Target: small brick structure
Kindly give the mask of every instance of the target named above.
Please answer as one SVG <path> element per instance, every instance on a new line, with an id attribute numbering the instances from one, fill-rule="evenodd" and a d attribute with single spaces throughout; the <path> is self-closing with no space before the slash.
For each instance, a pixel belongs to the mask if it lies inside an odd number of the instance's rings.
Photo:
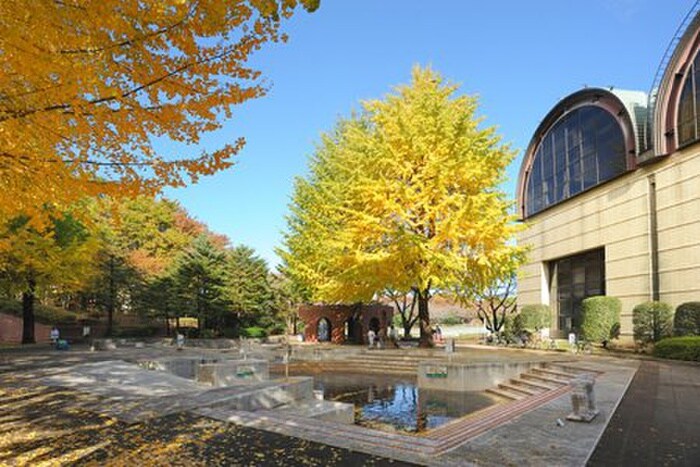
<path id="1" fill-rule="evenodd" d="M 379 335 L 382 330 L 385 337 L 393 318 L 394 308 L 390 306 L 377 303 L 371 304 L 355 304 L 349 305 L 345 304 L 327 305 L 304 305 L 299 308 L 298 313 L 300 318 L 305 324 L 304 337 L 306 342 L 331 342 L 337 344 L 351 343 L 356 344 L 367 344 L 367 333 L 371 327 Z"/>

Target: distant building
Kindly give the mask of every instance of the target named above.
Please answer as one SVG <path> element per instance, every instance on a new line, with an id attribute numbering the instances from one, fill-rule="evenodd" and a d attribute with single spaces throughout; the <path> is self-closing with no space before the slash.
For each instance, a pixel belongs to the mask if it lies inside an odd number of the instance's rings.
<path id="1" fill-rule="evenodd" d="M 372 329 L 378 336 L 381 330 L 384 336 L 388 335 L 387 330 L 391 323 L 394 311 L 393 307 L 376 303 L 370 304 L 304 305 L 300 307 L 298 313 L 301 320 L 305 323 L 304 332 L 305 342 L 330 342 L 338 344 L 348 343 L 353 344 L 367 344 L 367 332 Z"/>
<path id="2" fill-rule="evenodd" d="M 632 335 L 632 307 L 647 300 L 661 300 L 673 305 L 700 299 L 700 54 L 700 15 L 695 15 L 675 40 L 677 44 L 665 59 L 649 97 L 642 92 L 597 88 L 585 88 L 568 96 L 555 105 L 538 127 L 525 153 L 518 181 L 519 214 L 529 227 L 519 235 L 518 243 L 532 246 L 528 263 L 522 267 L 518 293 L 518 305 L 541 303 L 551 305 L 554 314 L 553 329 L 563 335 L 580 326 L 580 302 L 588 296 L 603 295 L 618 297 L 623 305 L 621 326 L 623 335 Z"/>

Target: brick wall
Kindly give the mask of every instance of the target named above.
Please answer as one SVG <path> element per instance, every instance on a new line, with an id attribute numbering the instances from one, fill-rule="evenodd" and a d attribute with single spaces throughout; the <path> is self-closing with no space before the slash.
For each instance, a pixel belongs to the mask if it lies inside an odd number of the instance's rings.
<path id="1" fill-rule="evenodd" d="M 23 330 L 23 319 L 12 315 L 4 314 L 0 314 L 0 343 L 5 343 L 16 344 L 21 343 Z M 37 343 L 46 343 L 50 342 L 50 334 L 51 326 L 35 323 L 35 338 Z"/>

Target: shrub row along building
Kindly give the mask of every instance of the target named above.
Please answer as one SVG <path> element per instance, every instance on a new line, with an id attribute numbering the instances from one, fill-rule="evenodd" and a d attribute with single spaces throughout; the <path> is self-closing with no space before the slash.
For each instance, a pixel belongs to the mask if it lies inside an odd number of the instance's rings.
<path id="1" fill-rule="evenodd" d="M 519 214 L 529 226 L 517 240 L 532 247 L 528 263 L 522 267 L 518 295 L 518 304 L 548 304 L 553 312 L 552 329 L 562 336 L 580 325 L 581 301 L 588 296 L 605 295 L 618 297 L 622 302 L 621 330 L 623 336 L 632 334 L 631 308 L 644 301 L 661 300 L 675 306 L 687 301 L 700 300 L 700 56 L 700 16 L 696 6 L 679 30 L 675 48 L 669 50 L 649 96 L 644 92 L 586 88 L 572 94 L 557 103 L 541 122 L 526 151 L 520 171 L 517 191 Z"/>

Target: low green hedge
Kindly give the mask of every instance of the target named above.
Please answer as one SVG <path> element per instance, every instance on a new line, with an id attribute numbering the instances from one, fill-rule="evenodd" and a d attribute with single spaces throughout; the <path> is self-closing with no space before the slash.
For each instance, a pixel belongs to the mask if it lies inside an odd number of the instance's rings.
<path id="1" fill-rule="evenodd" d="M 540 304 L 535 304 L 533 305 L 524 305 L 514 319 L 513 326 L 515 332 L 518 333 L 526 330 L 530 332 L 535 332 L 551 326 L 551 311 L 548 305 Z"/>
<path id="2" fill-rule="evenodd" d="M 252 338 L 262 338 L 267 336 L 266 330 L 261 327 L 253 326 L 251 327 L 243 328 L 241 335 L 245 337 Z"/>
<path id="3" fill-rule="evenodd" d="M 50 306 L 46 306 L 35 302 L 34 305 L 34 313 L 36 322 L 49 325 L 58 324 L 71 324 L 76 323 L 77 319 L 76 314 L 61 308 Z M 8 314 L 20 317 L 23 315 L 21 302 L 16 300 L 0 298 L 0 313 Z"/>
<path id="4" fill-rule="evenodd" d="M 687 302 L 678 306 L 675 313 L 673 326 L 675 336 L 700 336 L 700 302 Z"/>
<path id="5" fill-rule="evenodd" d="M 618 337 L 620 326 L 619 327 L 621 308 L 621 304 L 620 300 L 614 297 L 604 296 L 593 296 L 583 300 L 581 310 L 581 322 L 580 329 L 582 337 L 589 342 L 604 342 Z"/>
<path id="6" fill-rule="evenodd" d="M 685 336 L 683 337 L 673 337 L 663 339 L 655 344 L 653 354 L 657 357 L 671 359 L 700 362 L 700 336 Z"/>

